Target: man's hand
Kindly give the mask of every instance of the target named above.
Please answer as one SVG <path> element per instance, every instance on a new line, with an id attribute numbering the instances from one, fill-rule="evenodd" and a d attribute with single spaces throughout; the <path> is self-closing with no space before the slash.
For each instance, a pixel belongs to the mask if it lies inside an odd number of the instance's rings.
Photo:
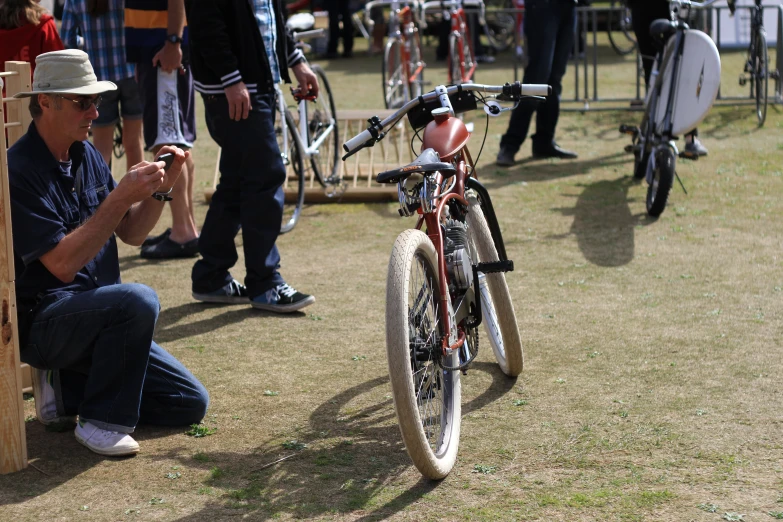
<path id="1" fill-rule="evenodd" d="M 153 58 L 152 61 L 153 66 L 160 66 L 163 71 L 169 73 L 176 70 L 179 70 L 182 64 L 182 53 L 181 46 L 170 42 L 166 42 L 161 50 L 156 53 Z"/>
<path id="2" fill-rule="evenodd" d="M 239 121 L 248 117 L 251 105 L 250 100 L 250 95 L 243 81 L 225 88 L 223 88 L 228 102 L 229 116 L 231 120 Z"/>
<path id="3" fill-rule="evenodd" d="M 172 188 L 181 174 L 187 158 L 191 155 L 189 151 L 186 152 L 176 146 L 162 146 L 158 152 L 156 158 L 163 154 L 171 152 L 175 155 L 175 157 L 169 169 L 164 171 L 164 177 L 161 184 L 157 190 L 159 192 L 167 192 Z M 155 164 L 163 164 L 163 162 L 156 161 Z"/>
<path id="4" fill-rule="evenodd" d="M 295 76 L 298 83 L 298 87 L 303 93 L 312 94 L 317 97 L 319 93 L 319 87 L 317 77 L 315 73 L 311 69 L 307 63 L 303 61 L 292 67 Z"/>
<path id="5" fill-rule="evenodd" d="M 148 198 L 155 192 L 160 190 L 165 176 L 164 168 L 165 162 L 154 162 L 142 161 L 141 163 L 134 165 L 120 181 L 115 191 L 129 207 L 136 203 L 144 200 Z"/>

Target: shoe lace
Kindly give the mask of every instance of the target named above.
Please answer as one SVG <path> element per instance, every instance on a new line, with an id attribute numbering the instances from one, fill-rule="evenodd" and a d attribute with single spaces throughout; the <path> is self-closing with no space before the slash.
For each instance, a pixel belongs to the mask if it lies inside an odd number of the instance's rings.
<path id="1" fill-rule="evenodd" d="M 282 295 L 289 298 L 294 296 L 296 290 L 286 283 L 284 283 L 277 286 L 277 292 Z"/>
<path id="2" fill-rule="evenodd" d="M 233 280 L 229 283 L 228 294 L 226 295 L 244 297 L 246 293 L 245 289 L 237 280 Z"/>

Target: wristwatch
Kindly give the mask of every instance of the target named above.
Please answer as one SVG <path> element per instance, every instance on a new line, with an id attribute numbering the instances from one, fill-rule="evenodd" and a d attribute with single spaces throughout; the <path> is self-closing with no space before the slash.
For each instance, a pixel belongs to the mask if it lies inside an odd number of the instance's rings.
<path id="1" fill-rule="evenodd" d="M 173 44 L 182 44 L 182 38 L 176 34 L 168 34 L 166 38 L 167 41 Z"/>
<path id="2" fill-rule="evenodd" d="M 170 195 L 173 189 L 173 187 L 168 190 L 169 191 L 163 192 L 156 192 L 151 195 L 151 197 L 159 201 L 163 202 L 172 201 L 174 197 L 170 196 Z"/>

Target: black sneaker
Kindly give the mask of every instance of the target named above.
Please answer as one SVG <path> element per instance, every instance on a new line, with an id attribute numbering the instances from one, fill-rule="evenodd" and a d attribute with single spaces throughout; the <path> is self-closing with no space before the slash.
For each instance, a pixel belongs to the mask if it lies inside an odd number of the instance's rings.
<path id="1" fill-rule="evenodd" d="M 183 244 L 178 243 L 170 239 L 170 237 L 166 237 L 158 243 L 141 248 L 141 257 L 147 259 L 166 259 L 196 257 L 199 253 L 198 242 L 198 237 Z"/>
<path id="2" fill-rule="evenodd" d="M 503 167 L 509 167 L 514 165 L 514 153 L 507 148 L 501 146 L 498 154 L 496 160 L 496 165 Z"/>
<path id="3" fill-rule="evenodd" d="M 154 245 L 162 241 L 170 236 L 171 232 L 171 228 L 167 228 L 163 233 L 155 236 L 148 236 L 145 240 L 141 245 L 142 248 Z"/>
<path id="4" fill-rule="evenodd" d="M 297 311 L 315 302 L 314 296 L 301 293 L 297 291 L 286 283 L 282 283 L 276 287 L 256 297 L 251 300 L 251 306 L 257 309 L 281 313 L 288 313 Z"/>
<path id="5" fill-rule="evenodd" d="M 575 152 L 569 151 L 562 148 L 554 142 L 547 146 L 541 147 L 533 147 L 533 155 L 534 159 L 546 159 L 550 158 L 563 159 L 575 159 L 579 156 Z"/>
<path id="6" fill-rule="evenodd" d="M 192 292 L 192 297 L 198 301 L 208 303 L 233 304 L 247 304 L 249 300 L 246 287 L 234 279 L 230 283 L 219 289 L 211 292 L 205 293 Z"/>

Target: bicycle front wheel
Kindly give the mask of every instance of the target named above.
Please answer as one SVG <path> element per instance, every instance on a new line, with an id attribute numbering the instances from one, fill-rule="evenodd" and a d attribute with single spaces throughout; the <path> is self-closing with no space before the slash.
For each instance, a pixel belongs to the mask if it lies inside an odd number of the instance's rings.
<path id="1" fill-rule="evenodd" d="M 305 172 L 302 152 L 298 141 L 293 134 L 292 129 L 296 129 L 296 124 L 290 111 L 286 109 L 282 114 L 276 109 L 275 130 L 282 160 L 286 170 L 286 178 L 283 186 L 284 190 L 284 203 L 281 229 L 280 233 L 284 234 L 291 231 L 296 225 L 299 219 L 304 200 L 305 182 Z"/>
<path id="2" fill-rule="evenodd" d="M 312 64 L 311 68 L 318 78 L 319 88 L 319 97 L 308 105 L 308 122 L 309 144 L 323 138 L 323 142 L 318 148 L 318 152 L 311 157 L 311 163 L 317 180 L 322 186 L 333 185 L 340 185 L 340 180 L 336 179 L 339 165 L 339 138 L 334 99 L 324 70 L 318 64 Z"/>
<path id="3" fill-rule="evenodd" d="M 524 360 L 522 344 L 513 304 L 504 273 L 495 273 L 487 274 L 479 273 L 479 284 L 481 299 L 482 322 L 498 363 L 505 374 L 512 377 L 518 376 L 523 370 Z M 467 220 L 470 236 L 481 262 L 494 262 L 500 259 L 482 209 L 475 195 L 468 195 L 468 201 L 470 205 Z"/>
<path id="4" fill-rule="evenodd" d="M 667 146 L 657 151 L 652 151 L 655 156 L 655 167 L 653 173 L 653 178 L 648 188 L 646 201 L 647 211 L 650 216 L 657 217 L 664 211 L 670 191 L 672 187 L 675 174 L 676 157 L 673 150 Z"/>
<path id="5" fill-rule="evenodd" d="M 384 57 L 382 65 L 382 84 L 386 109 L 396 109 L 402 107 L 410 98 L 408 81 L 401 58 L 401 47 L 400 42 L 396 39 L 390 39 L 387 43 L 384 52 Z"/>
<path id="6" fill-rule="evenodd" d="M 759 127 L 763 126 L 765 122 L 767 110 L 768 96 L 769 65 L 767 44 L 764 30 L 757 30 L 755 37 L 756 46 L 753 62 L 754 85 L 756 105 L 756 113 Z"/>
<path id="7" fill-rule="evenodd" d="M 461 385 L 459 371 L 444 370 L 441 364 L 442 355 L 441 340 L 445 333 L 440 318 L 440 293 L 435 248 L 427 235 L 418 230 L 405 230 L 396 238 L 388 268 L 386 318 L 386 336 L 388 363 L 395 406 L 401 432 L 408 453 L 416 467 L 425 477 L 436 480 L 444 478 L 451 470 L 456 460 L 461 424 Z M 458 367 L 458 350 L 446 359 L 446 367 Z"/>

